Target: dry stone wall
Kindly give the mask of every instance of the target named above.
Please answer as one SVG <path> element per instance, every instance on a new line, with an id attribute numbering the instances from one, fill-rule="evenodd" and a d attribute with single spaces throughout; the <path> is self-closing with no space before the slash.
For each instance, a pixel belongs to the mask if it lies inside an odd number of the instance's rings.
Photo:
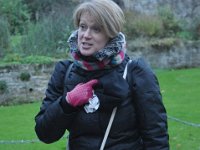
<path id="1" fill-rule="evenodd" d="M 26 102 L 39 101 L 43 99 L 48 82 L 55 66 L 55 63 L 47 65 L 16 65 L 10 66 L 0 67 L 0 81 L 5 81 L 7 85 L 7 89 L 4 93 L 0 92 L 0 105 L 5 105 L 15 103 L 22 103 Z M 181 42 L 173 46 L 167 48 L 161 47 L 133 47 L 129 46 L 127 51 L 130 55 L 132 59 L 137 59 L 135 58 L 143 57 L 152 67 L 157 68 L 183 68 L 196 67 L 200 67 L 200 42 Z M 25 72 L 26 73 L 30 73 L 30 79 L 27 81 L 23 81 L 20 79 L 20 75 Z"/>
<path id="2" fill-rule="evenodd" d="M 51 64 L 47 65 L 14 65 L 10 66 L 0 67 L 0 81 L 4 81 L 6 83 L 7 87 L 5 91 L 1 92 L 0 93 L 0 105 L 6 105 L 8 104 L 30 102 L 43 99 L 46 87 L 47 87 L 48 81 L 53 70 L 54 66 L 54 64 Z M 31 78 L 27 81 L 22 81 L 20 77 L 22 73 L 29 73 Z"/>
<path id="3" fill-rule="evenodd" d="M 146 46 L 131 46 L 131 44 L 128 48 L 128 52 L 130 55 L 132 59 L 136 59 L 140 57 L 142 57 L 154 68 L 166 68 L 170 69 L 185 68 L 200 67 L 200 41 L 189 41 L 185 42 L 181 41 L 177 41 L 175 44 L 169 47 L 164 47 L 161 45 L 157 45 L 156 47 L 152 46 L 144 47 Z"/>

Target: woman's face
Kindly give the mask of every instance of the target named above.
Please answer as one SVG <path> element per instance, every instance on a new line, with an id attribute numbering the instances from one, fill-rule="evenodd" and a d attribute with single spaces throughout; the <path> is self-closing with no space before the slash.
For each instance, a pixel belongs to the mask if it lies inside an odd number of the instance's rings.
<path id="1" fill-rule="evenodd" d="M 100 50 L 105 46 L 109 39 L 109 38 L 106 34 L 104 30 L 99 26 L 97 24 L 95 21 L 94 17 L 92 16 L 88 13 L 83 13 L 81 16 L 79 24 L 78 33 L 78 47 L 82 55 L 87 56 L 93 55 L 96 52 Z"/>

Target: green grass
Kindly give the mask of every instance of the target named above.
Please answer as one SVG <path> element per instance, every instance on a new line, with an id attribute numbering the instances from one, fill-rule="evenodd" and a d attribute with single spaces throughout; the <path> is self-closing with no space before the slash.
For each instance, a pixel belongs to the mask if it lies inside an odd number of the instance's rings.
<path id="1" fill-rule="evenodd" d="M 199 124 L 200 122 L 200 100 L 199 102 L 200 94 L 200 67 L 195 69 L 175 70 L 156 70 L 157 75 L 160 83 L 164 103 L 166 107 L 169 116 L 172 116 L 180 119 L 186 121 Z M 37 138 L 34 132 L 34 117 L 38 111 L 41 103 L 34 103 L 32 104 L 27 104 L 15 106 L 4 107 L 0 107 L 0 140 L 24 140 L 37 139 Z M 200 128 L 195 127 L 186 125 L 169 119 L 168 121 L 169 129 L 171 150 L 200 150 Z M 0 149 L 5 150 L 11 150 L 15 149 L 24 150 L 65 150 L 66 144 L 66 138 L 62 138 L 61 140 L 52 144 L 44 144 L 40 142 L 23 144 L 0 144 Z"/>
<path id="2" fill-rule="evenodd" d="M 169 71 L 157 70 L 156 73 L 159 79 L 160 83 L 161 90 L 163 97 L 164 102 L 169 116 L 172 116 L 188 122 L 200 124 L 200 87 L 200 68 L 196 68 L 192 69 L 174 70 Z M 200 150 L 200 128 L 195 127 L 186 125 L 169 119 L 168 123 L 169 123 L 170 144 L 172 150 Z"/>
<path id="3" fill-rule="evenodd" d="M 1 119 L 0 128 L 0 141 L 3 140 L 8 141 L 12 140 L 16 141 L 23 140 L 33 140 L 37 139 L 37 138 L 34 131 L 34 117 L 38 111 L 40 106 L 40 103 L 35 103 L 31 104 L 27 104 L 15 106 L 4 107 L 0 107 L 0 121 Z M 14 150 L 12 149 L 22 150 L 65 150 L 66 143 L 66 139 L 62 138 L 61 140 L 53 144 L 44 144 L 40 142 L 33 143 L 17 144 L 0 144 L 0 149 L 5 150 Z"/>

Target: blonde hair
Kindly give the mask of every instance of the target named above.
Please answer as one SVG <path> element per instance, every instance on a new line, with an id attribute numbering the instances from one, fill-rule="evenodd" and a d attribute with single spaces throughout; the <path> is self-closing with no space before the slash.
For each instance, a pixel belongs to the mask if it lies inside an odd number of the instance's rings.
<path id="1" fill-rule="evenodd" d="M 84 13 L 88 13 L 94 17 L 97 24 L 102 27 L 105 31 L 108 37 L 112 38 L 116 36 L 117 36 L 118 33 L 122 31 L 123 25 L 125 22 L 124 14 L 122 10 L 116 3 L 111 0 L 92 0 L 83 3 L 78 6 L 74 12 L 73 18 L 75 27 L 78 27 L 79 25 L 80 19 L 82 14 Z"/>

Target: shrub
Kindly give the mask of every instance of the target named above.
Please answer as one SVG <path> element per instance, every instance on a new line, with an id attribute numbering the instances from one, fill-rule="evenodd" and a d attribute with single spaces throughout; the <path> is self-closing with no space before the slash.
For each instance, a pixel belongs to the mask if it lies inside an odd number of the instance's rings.
<path id="1" fill-rule="evenodd" d="M 196 35 L 195 33 L 196 39 L 200 39 L 200 21 L 199 24 L 197 26 L 195 30 L 196 32 L 195 31 Z"/>
<path id="2" fill-rule="evenodd" d="M 42 17 L 48 17 L 49 15 L 53 15 L 62 12 L 62 14 L 67 14 L 65 15 L 71 17 L 74 7 L 76 7 L 78 3 L 79 5 L 79 0 L 23 0 L 23 1 L 28 7 L 29 11 L 31 15 L 31 21 L 37 22 L 38 21 L 42 19 L 44 18 Z"/>
<path id="3" fill-rule="evenodd" d="M 34 24 L 33 23 L 29 24 L 29 26 L 27 36 L 22 37 L 21 42 L 19 47 L 22 48 L 23 54 L 28 55 L 39 55 L 52 56 L 54 57 L 66 54 L 67 44 L 67 39 L 71 30 L 68 24 L 68 21 L 64 15 L 60 14 L 60 16 L 55 18 L 51 17 L 46 18 L 43 20 Z"/>
<path id="4" fill-rule="evenodd" d="M 125 11 L 126 24 L 125 22 L 124 28 L 125 29 L 123 29 L 125 33 L 128 37 L 129 38 L 135 35 L 136 34 L 135 31 L 136 33 L 135 28 L 133 25 L 133 22 L 135 18 L 135 17 L 134 13 L 133 13 L 129 11 L 127 11 L 126 13 Z"/>
<path id="5" fill-rule="evenodd" d="M 194 23 L 195 29 L 188 29 L 186 28 L 187 24 L 187 22 L 183 20 L 179 19 L 179 20 L 174 16 L 173 12 L 169 6 L 165 4 L 165 6 L 160 7 L 159 6 L 157 15 L 152 15 L 130 11 L 125 12 L 126 19 L 126 23 L 124 27 L 124 31 L 129 38 L 132 37 L 157 37 L 161 38 L 170 37 L 177 37 L 183 39 L 189 40 L 198 39 L 198 33 L 200 33 L 200 30 L 198 18 Z"/>
<path id="6" fill-rule="evenodd" d="M 53 58 L 46 56 L 35 56 L 31 55 L 33 56 L 28 56 L 24 58 L 20 61 L 22 64 L 47 64 L 53 62 Z"/>
<path id="7" fill-rule="evenodd" d="M 137 33 L 137 34 L 141 34 L 145 36 L 149 36 L 149 37 L 162 35 L 163 28 L 162 23 L 162 21 L 156 16 L 150 16 L 142 15 L 140 16 L 134 21 L 134 25 L 136 29 Z"/>
<path id="8" fill-rule="evenodd" d="M 125 13 L 126 17 L 125 32 L 128 36 L 128 37 L 137 36 L 146 36 L 150 37 L 155 36 L 162 36 L 163 29 L 163 25 L 161 19 L 157 16 L 150 16 L 143 14 L 138 14 L 130 12 L 127 12 Z"/>
<path id="9" fill-rule="evenodd" d="M 9 53 L 11 54 L 7 54 L 3 59 L 4 62 L 20 62 L 22 58 L 21 55 L 20 55 L 16 53 Z"/>
<path id="10" fill-rule="evenodd" d="M 200 40 L 200 19 L 198 18 L 195 22 L 194 28 L 192 29 L 193 37 L 195 40 Z"/>
<path id="11" fill-rule="evenodd" d="M 192 40 L 194 37 L 194 33 L 193 33 L 190 31 L 180 31 L 182 32 L 177 32 L 176 36 L 182 39 L 188 40 Z"/>
<path id="12" fill-rule="evenodd" d="M 21 76 L 19 77 L 21 81 L 29 81 L 31 76 L 29 72 L 23 72 L 19 75 Z"/>
<path id="13" fill-rule="evenodd" d="M 22 1 L 23 0 L 0 0 L 0 12 L 1 16 L 4 16 L 8 21 L 10 25 L 9 28 L 9 30 L 11 34 L 22 33 L 25 31 L 27 23 L 28 23 L 29 19 L 29 15 L 27 7 Z"/>
<path id="14" fill-rule="evenodd" d="M 46 56 L 39 56 L 35 55 L 27 56 L 26 57 L 17 53 L 10 53 L 12 54 L 7 54 L 3 59 L 2 61 L 0 60 L 1 63 L 4 64 L 48 64 L 53 62 L 54 60 L 54 58 Z"/>
<path id="15" fill-rule="evenodd" d="M 1 17 L 0 18 L 0 58 L 3 57 L 10 47 L 10 37 L 9 28 L 8 30 L 9 25 L 6 19 L 5 19 Z"/>
<path id="16" fill-rule="evenodd" d="M 0 94 L 5 93 L 6 92 L 8 87 L 6 81 L 0 81 Z"/>
<path id="17" fill-rule="evenodd" d="M 168 5 L 165 5 L 165 6 L 158 8 L 158 14 L 163 23 L 164 31 L 165 36 L 173 36 L 178 32 L 182 30 L 180 26 L 182 23 L 182 22 L 177 20 L 174 15 L 172 10 L 171 9 Z"/>

